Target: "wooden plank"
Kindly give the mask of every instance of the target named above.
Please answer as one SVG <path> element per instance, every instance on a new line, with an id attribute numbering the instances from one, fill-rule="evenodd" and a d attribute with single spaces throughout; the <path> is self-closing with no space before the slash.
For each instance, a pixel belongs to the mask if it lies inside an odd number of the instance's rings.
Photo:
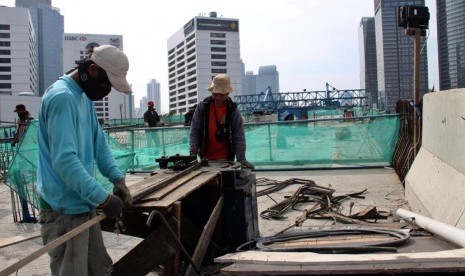
<path id="1" fill-rule="evenodd" d="M 133 197 L 134 201 L 136 201 L 146 196 L 159 189 L 168 185 L 173 182 L 173 181 L 186 175 L 193 171 L 197 170 L 201 165 L 200 163 L 196 163 L 196 164 L 189 167 L 181 171 L 176 172 L 172 171 L 166 171 L 166 173 L 171 172 L 174 174 L 170 177 L 158 182 L 154 185 L 152 185 L 144 189 L 140 189 L 140 190 L 134 193 L 131 193 Z"/>
<path id="2" fill-rule="evenodd" d="M 159 173 L 152 176 L 147 177 L 144 179 L 137 182 L 132 183 L 128 184 L 128 188 L 130 191 L 132 195 L 136 194 L 145 189 L 151 186 L 156 186 L 157 184 L 162 182 L 174 176 L 176 174 L 172 173 L 169 173 L 165 172 L 163 173 Z"/>
<path id="3" fill-rule="evenodd" d="M 175 180 L 171 183 L 167 185 L 140 199 L 139 202 L 141 202 L 156 201 L 161 199 L 176 189 L 180 186 L 184 184 L 197 176 L 203 172 L 200 171 L 193 171 L 180 178 Z"/>
<path id="4" fill-rule="evenodd" d="M 222 208 L 224 201 L 224 197 L 225 196 L 221 195 L 210 216 L 203 230 L 198 243 L 194 252 L 192 259 L 196 267 L 200 267 L 204 258 L 206 251 L 211 239 L 214 230 L 216 226 L 221 213 Z M 188 276 L 193 276 L 195 271 L 191 263 L 185 275 Z"/>
<path id="5" fill-rule="evenodd" d="M 465 248 L 451 250 L 434 252 L 399 253 L 373 254 L 321 254 L 310 252 L 277 252 L 249 251 L 227 254 L 223 256 L 216 258 L 214 262 L 221 263 L 234 263 L 275 264 L 285 265 L 294 264 L 313 264 L 325 264 L 329 265 L 370 262 L 373 264 L 380 263 L 387 263 L 391 262 L 395 263 L 408 262 L 419 260 L 426 261 L 424 260 L 456 259 L 460 259 L 465 263 Z"/>
<path id="6" fill-rule="evenodd" d="M 187 182 L 183 185 L 179 187 L 175 190 L 159 201 L 143 202 L 139 204 L 135 204 L 136 207 L 145 208 L 143 207 L 150 208 L 167 208 L 175 202 L 180 200 L 186 197 L 186 196 L 207 183 L 219 175 L 219 172 L 215 172 L 205 172 L 201 174 L 195 178 Z"/>
<path id="7" fill-rule="evenodd" d="M 376 235 L 369 236 L 359 235 L 361 236 L 341 235 L 338 236 L 333 236 L 318 238 L 308 238 L 296 239 L 283 242 L 273 242 L 269 247 L 282 247 L 307 246 L 310 248 L 313 246 L 334 245 L 349 246 L 362 245 L 385 242 L 398 240 L 392 237 L 382 236 L 374 236 Z"/>
<path id="8" fill-rule="evenodd" d="M 221 275 L 348 275 L 379 274 L 384 275 L 388 274 L 395 275 L 403 273 L 411 274 L 414 273 L 418 274 L 436 272 L 436 273 L 447 272 L 465 272 L 465 263 L 451 259 L 438 261 L 432 260 L 429 262 L 422 262 L 383 264 L 374 264 L 367 262 L 363 264 L 339 265 L 329 265 L 325 264 L 313 265 L 282 265 L 264 264 L 260 265 L 254 264 L 233 264 L 221 269 Z"/>
<path id="9" fill-rule="evenodd" d="M 17 236 L 11 237 L 4 239 L 0 240 L 0 248 L 6 247 L 19 243 L 33 239 L 40 237 L 42 236 L 40 235 L 37 235 L 28 237 L 21 236 Z"/>

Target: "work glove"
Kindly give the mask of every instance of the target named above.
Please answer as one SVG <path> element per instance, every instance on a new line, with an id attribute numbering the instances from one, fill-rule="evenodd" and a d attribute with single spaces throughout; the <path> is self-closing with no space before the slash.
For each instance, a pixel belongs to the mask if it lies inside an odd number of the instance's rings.
<path id="1" fill-rule="evenodd" d="M 133 202 L 133 199 L 127 186 L 126 187 L 125 179 L 123 178 L 118 178 L 120 179 L 117 179 L 113 182 L 114 186 L 113 191 L 113 195 L 114 195 L 120 198 L 123 203 L 125 208 L 126 207 L 131 206 Z"/>
<path id="2" fill-rule="evenodd" d="M 107 198 L 100 206 L 105 214 L 110 218 L 112 218 L 120 216 L 122 212 L 123 207 L 123 203 L 120 198 L 111 194 L 107 197 Z"/>
<path id="3" fill-rule="evenodd" d="M 242 160 L 241 162 L 240 160 L 241 166 L 241 167 L 246 168 L 248 168 L 252 170 L 255 168 L 254 165 L 253 165 L 249 162 L 246 160 Z"/>

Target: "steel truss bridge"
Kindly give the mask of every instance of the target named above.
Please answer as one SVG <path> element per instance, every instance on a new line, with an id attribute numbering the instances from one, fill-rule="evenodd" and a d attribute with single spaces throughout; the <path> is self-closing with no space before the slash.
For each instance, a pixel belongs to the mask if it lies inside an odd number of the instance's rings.
<path id="1" fill-rule="evenodd" d="M 342 107 L 349 108 L 356 106 L 369 106 L 368 98 L 365 94 L 365 89 L 351 89 L 341 90 L 333 88 L 332 90 L 328 89 L 325 91 L 312 91 L 276 93 L 271 93 L 271 89 L 269 86 L 264 92 L 254 95 L 248 95 L 234 96 L 234 100 L 237 104 L 240 111 L 245 113 L 264 112 L 276 113 L 280 109 L 292 107 L 297 108 L 319 109 L 336 108 Z M 327 83 L 327 89 L 329 86 Z"/>

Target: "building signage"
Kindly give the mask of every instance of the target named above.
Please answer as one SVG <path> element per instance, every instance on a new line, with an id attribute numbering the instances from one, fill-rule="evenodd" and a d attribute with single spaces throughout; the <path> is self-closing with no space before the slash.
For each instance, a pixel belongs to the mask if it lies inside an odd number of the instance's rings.
<path id="1" fill-rule="evenodd" d="M 186 36 L 194 30 L 194 19 L 191 19 L 189 22 L 184 25 L 184 35 Z"/>
<path id="2" fill-rule="evenodd" d="M 202 30 L 221 31 L 238 32 L 239 29 L 238 20 L 225 20 L 219 19 L 201 18 L 197 18 L 197 30 Z"/>
<path id="3" fill-rule="evenodd" d="M 74 36 L 69 35 L 65 36 L 65 41 L 86 41 L 87 39 L 87 37 L 83 36 Z"/>
<path id="4" fill-rule="evenodd" d="M 64 38 L 65 41 L 82 41 L 80 42 L 88 41 L 89 38 L 87 36 L 81 35 L 66 35 Z M 108 40 L 112 45 L 119 45 L 121 42 L 121 38 L 119 37 L 109 37 Z M 95 41 L 95 36 L 90 36 L 93 37 Z"/>

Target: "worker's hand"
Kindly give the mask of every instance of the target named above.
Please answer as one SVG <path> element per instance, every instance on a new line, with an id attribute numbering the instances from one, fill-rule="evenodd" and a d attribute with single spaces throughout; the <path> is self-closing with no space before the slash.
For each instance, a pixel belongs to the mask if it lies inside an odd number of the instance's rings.
<path id="1" fill-rule="evenodd" d="M 133 201 L 133 199 L 127 186 L 126 185 L 125 180 L 124 178 L 120 178 L 118 179 L 117 179 L 113 182 L 114 186 L 113 190 L 113 194 L 121 199 L 124 205 L 124 207 L 128 207 L 132 205 Z"/>
<path id="2" fill-rule="evenodd" d="M 242 167 L 248 168 L 252 170 L 255 169 L 254 165 L 247 161 L 248 160 L 243 160 L 241 161 L 240 162 Z"/>
<path id="3" fill-rule="evenodd" d="M 100 206 L 105 214 L 110 218 L 113 218 L 121 215 L 123 207 L 123 203 L 120 198 L 111 194 L 107 197 L 107 198 Z"/>

